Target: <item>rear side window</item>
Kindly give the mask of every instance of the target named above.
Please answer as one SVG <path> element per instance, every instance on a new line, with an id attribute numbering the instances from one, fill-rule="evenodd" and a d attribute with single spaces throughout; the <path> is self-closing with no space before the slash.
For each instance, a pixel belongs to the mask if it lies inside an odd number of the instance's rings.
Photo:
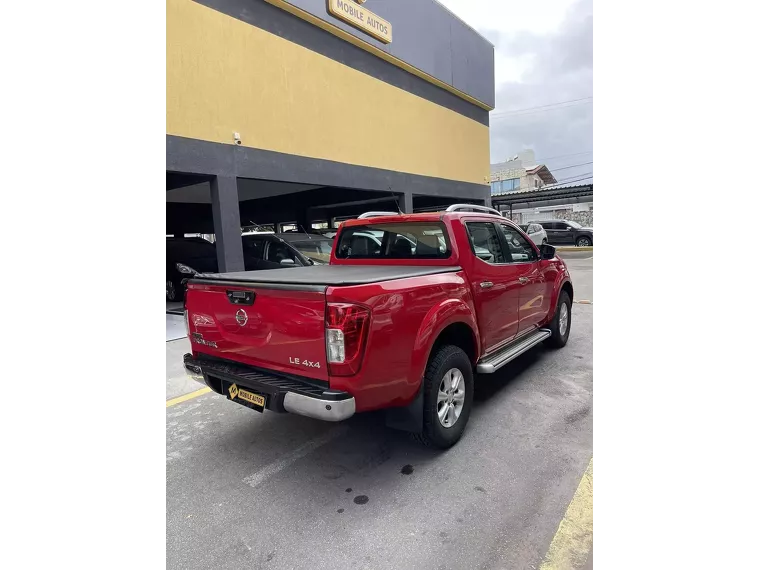
<path id="1" fill-rule="evenodd" d="M 366 259 L 371 258 L 394 259 L 442 259 L 450 256 L 450 243 L 443 223 L 413 222 L 372 224 L 347 227 L 341 233 L 336 253 L 336 258 L 347 259 Z"/>

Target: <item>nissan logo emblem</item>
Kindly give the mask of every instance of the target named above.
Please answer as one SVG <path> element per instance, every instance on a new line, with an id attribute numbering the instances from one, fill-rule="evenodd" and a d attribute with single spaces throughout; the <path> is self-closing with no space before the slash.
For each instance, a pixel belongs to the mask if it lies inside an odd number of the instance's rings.
<path id="1" fill-rule="evenodd" d="M 240 326 L 244 326 L 248 321 L 248 316 L 246 312 L 242 309 L 239 309 L 236 314 L 235 318 L 237 322 Z"/>

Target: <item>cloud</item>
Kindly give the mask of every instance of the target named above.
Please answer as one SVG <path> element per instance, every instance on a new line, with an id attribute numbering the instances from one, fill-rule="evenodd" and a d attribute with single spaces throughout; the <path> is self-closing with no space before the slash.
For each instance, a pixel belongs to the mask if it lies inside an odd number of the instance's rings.
<path id="1" fill-rule="evenodd" d="M 500 162 L 526 148 L 533 148 L 538 160 L 547 163 L 559 180 L 578 176 L 592 171 L 592 164 L 570 168 L 566 167 L 592 161 L 592 101 L 581 101 L 534 111 L 518 111 L 592 96 L 593 72 L 593 38 L 592 0 L 554 0 L 521 4 L 500 0 L 472 2 L 468 0 L 440 0 L 450 9 L 495 45 L 496 108 L 491 114 L 491 162 Z"/>

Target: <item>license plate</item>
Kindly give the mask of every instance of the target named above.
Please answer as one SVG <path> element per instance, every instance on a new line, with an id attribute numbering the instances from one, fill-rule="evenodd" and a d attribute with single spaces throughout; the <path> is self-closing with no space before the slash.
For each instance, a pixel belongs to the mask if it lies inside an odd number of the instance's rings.
<path id="1" fill-rule="evenodd" d="M 229 388 L 228 393 L 230 400 L 239 400 L 241 403 L 248 404 L 255 409 L 259 411 L 264 411 L 266 401 L 265 396 L 259 395 L 244 389 L 239 388 L 233 383 Z"/>

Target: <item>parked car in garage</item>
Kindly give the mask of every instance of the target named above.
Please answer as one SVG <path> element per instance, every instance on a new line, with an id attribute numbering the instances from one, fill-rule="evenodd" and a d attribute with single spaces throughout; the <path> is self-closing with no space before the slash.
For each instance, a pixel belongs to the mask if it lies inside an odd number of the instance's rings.
<path id="1" fill-rule="evenodd" d="M 549 243 L 556 245 L 573 245 L 585 247 L 593 245 L 593 228 L 583 226 L 576 222 L 568 220 L 548 220 L 533 222 L 541 225 L 546 231 Z"/>
<path id="2" fill-rule="evenodd" d="M 543 244 L 548 242 L 547 234 L 543 226 L 538 223 L 533 222 L 528 224 L 523 224 L 519 226 L 532 240 L 535 244 L 539 246 Z"/>
<path id="3" fill-rule="evenodd" d="M 242 236 L 243 248 L 245 254 L 259 260 L 263 263 L 262 268 L 278 268 L 282 266 L 296 267 L 313 265 L 315 262 L 292 245 L 291 241 L 301 241 L 296 236 L 305 236 L 309 234 L 289 233 L 278 234 L 264 233 L 250 233 Z M 315 240 L 319 236 L 313 236 Z"/>
<path id="4" fill-rule="evenodd" d="M 451 447 L 461 438 L 472 408 L 475 372 L 488 375 L 542 342 L 558 349 L 566 344 L 570 335 L 573 288 L 568 270 L 551 245 L 536 246 L 518 227 L 491 208 L 453 205 L 444 213 L 394 215 L 348 221 L 341 225 L 329 264 L 288 270 L 199 275 L 188 282 L 185 320 L 192 349 L 183 359 L 187 374 L 234 402 L 257 411 L 289 412 L 328 421 L 343 421 L 359 411 L 385 410 L 388 426 L 413 432 L 421 443 L 441 448 Z M 379 249 L 372 246 L 373 238 L 379 238 Z M 477 252 L 488 251 L 488 262 Z"/>
<path id="5" fill-rule="evenodd" d="M 167 238 L 166 259 L 167 263 L 166 282 L 166 301 L 182 301 L 184 298 L 185 284 L 190 277 L 197 273 L 217 272 L 218 266 L 216 249 L 214 244 L 202 238 Z"/>
<path id="6" fill-rule="evenodd" d="M 328 264 L 330 259 L 334 239 L 327 236 L 317 234 L 297 233 L 286 233 L 284 234 L 277 234 L 277 236 L 292 246 L 303 255 L 312 261 L 317 264 Z"/>
<path id="7" fill-rule="evenodd" d="M 198 237 L 186 238 L 167 238 L 167 261 L 166 294 L 167 301 L 183 301 L 188 279 L 199 273 L 218 273 L 218 260 L 215 244 Z M 309 260 L 283 241 L 276 238 L 274 245 L 257 248 L 256 243 L 249 240 L 270 239 L 274 234 L 255 233 L 242 237 L 244 265 L 246 271 L 254 271 L 268 269 L 279 269 L 312 264 Z"/>

